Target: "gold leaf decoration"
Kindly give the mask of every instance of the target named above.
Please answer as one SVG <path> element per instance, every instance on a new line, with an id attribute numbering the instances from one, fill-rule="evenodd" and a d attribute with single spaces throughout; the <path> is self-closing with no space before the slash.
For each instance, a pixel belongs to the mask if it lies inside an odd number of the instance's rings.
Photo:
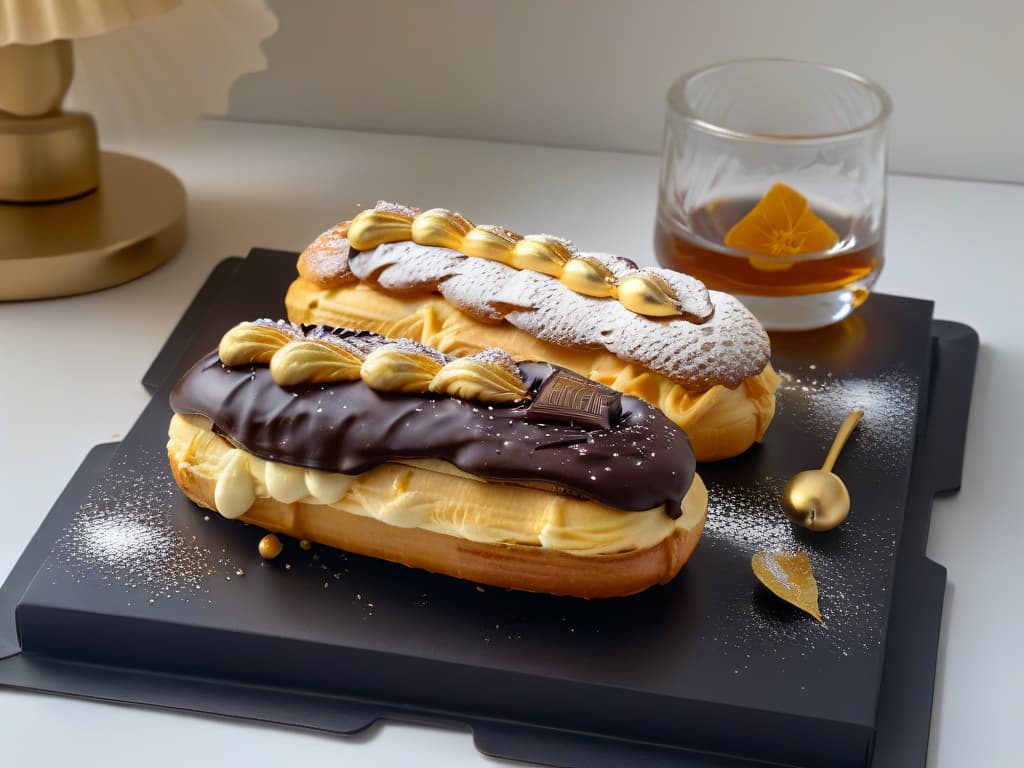
<path id="1" fill-rule="evenodd" d="M 758 551 L 753 555 L 751 563 L 754 574 L 771 592 L 787 602 L 804 611 L 823 623 L 818 603 L 818 590 L 809 559 L 805 552 L 772 552 Z"/>

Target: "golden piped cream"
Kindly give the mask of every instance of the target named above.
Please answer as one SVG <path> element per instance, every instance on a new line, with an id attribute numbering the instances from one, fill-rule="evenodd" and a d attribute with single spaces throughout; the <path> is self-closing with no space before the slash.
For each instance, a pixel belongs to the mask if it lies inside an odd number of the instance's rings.
<path id="1" fill-rule="evenodd" d="M 661 507 L 637 512 L 624 512 L 593 502 L 530 487 L 489 483 L 472 477 L 441 461 L 414 463 L 415 469 L 402 463 L 386 463 L 355 477 L 341 475 L 329 496 L 343 494 L 329 503 L 320 495 L 336 474 L 290 467 L 284 470 L 280 486 L 273 465 L 236 448 L 208 430 L 209 422 L 201 417 L 174 415 L 169 426 L 168 453 L 186 464 L 195 475 L 215 481 L 217 511 L 227 517 L 242 517 L 258 498 L 270 498 L 283 503 L 327 503 L 335 509 L 403 527 L 414 527 L 484 543 L 501 543 L 539 547 L 584 556 L 629 552 L 654 546 L 672 534 L 678 524 Z M 706 505 L 706 491 L 698 476 L 682 505 Z M 299 477 L 305 485 L 306 494 L 297 498 Z"/>
<path id="2" fill-rule="evenodd" d="M 301 338 L 302 332 L 295 327 L 246 322 L 234 327 L 223 336 L 219 351 L 222 363 L 228 364 L 223 356 L 248 363 L 258 360 L 268 364 L 273 379 L 280 387 L 361 380 L 377 391 L 403 393 L 437 393 L 485 403 L 507 403 L 523 399 L 527 388 L 510 356 L 496 349 L 485 350 L 466 359 L 446 360 L 445 356 L 436 350 L 405 339 L 396 340 L 378 339 L 376 348 L 365 354 L 347 345 L 344 339 Z"/>
<path id="3" fill-rule="evenodd" d="M 516 243 L 513 249 L 512 260 L 512 266 L 518 269 L 528 269 L 559 278 L 562 273 L 565 264 L 572 258 L 572 254 L 564 241 L 549 235 L 528 235 Z"/>
<path id="4" fill-rule="evenodd" d="M 517 242 L 523 239 L 522 235 L 498 226 L 490 225 L 479 225 L 470 230 L 463 238 L 460 250 L 467 255 L 499 262 L 508 265 L 512 265 L 513 255 L 513 250 Z"/>
<path id="5" fill-rule="evenodd" d="M 358 355 L 337 345 L 311 340 L 295 340 L 287 343 L 274 352 L 269 360 L 271 373 L 276 383 L 282 386 L 290 386 L 308 383 L 324 383 L 359 379 L 362 360 Z"/>
<path id="6" fill-rule="evenodd" d="M 351 246 L 359 250 L 368 250 L 385 243 L 412 239 L 412 216 L 404 212 L 392 209 L 366 209 L 355 216 L 349 226 L 347 238 Z"/>
<path id="7" fill-rule="evenodd" d="M 436 208 L 423 212 L 414 218 L 411 228 L 412 239 L 419 244 L 431 246 L 444 247 L 457 250 L 461 247 L 464 237 L 473 227 L 472 223 L 459 214 L 443 208 Z"/>
<path id="8" fill-rule="evenodd" d="M 415 349 L 410 349 L 396 344 L 382 346 L 370 353 L 363 362 L 360 375 L 363 381 L 370 387 L 379 391 L 409 393 L 421 393 L 429 391 L 431 382 L 443 365 L 443 358 L 439 359 L 438 355 Z"/>
<path id="9" fill-rule="evenodd" d="M 509 403 L 516 402 L 524 398 L 527 392 L 525 384 L 520 377 L 503 367 L 470 358 L 459 358 L 445 365 L 434 377 L 430 385 L 430 392 L 443 393 L 462 399 L 487 403 Z"/>
<path id="10" fill-rule="evenodd" d="M 706 288 L 698 282 L 687 289 L 697 293 L 688 310 L 683 310 L 684 300 L 669 283 L 652 274 L 633 273 L 620 279 L 600 260 L 584 255 L 578 255 L 569 241 L 549 235 L 523 235 L 498 225 L 475 225 L 459 214 L 443 208 L 435 208 L 421 213 L 410 208 L 381 202 L 373 209 L 361 211 L 348 225 L 348 241 L 356 251 L 368 251 L 382 244 L 410 240 L 420 245 L 442 247 L 459 251 L 468 256 L 495 261 L 520 270 L 530 270 L 556 278 L 572 291 L 593 297 L 618 299 L 623 306 L 637 314 L 654 317 L 689 315 L 692 321 L 707 321 L 712 312 Z"/>
<path id="11" fill-rule="evenodd" d="M 637 272 L 622 279 L 617 285 L 617 297 L 624 307 L 638 314 L 650 316 L 671 316 L 680 314 L 680 307 L 671 289 L 664 281 L 653 274 Z"/>
<path id="12" fill-rule="evenodd" d="M 235 326 L 222 336 L 218 349 L 219 357 L 224 364 L 230 366 L 258 363 L 268 363 L 277 350 L 294 339 L 290 326 L 255 322 L 244 322 Z"/>
<path id="13" fill-rule="evenodd" d="M 606 266 L 596 259 L 590 257 L 583 256 L 573 258 L 566 263 L 560 278 L 561 282 L 572 291 L 597 298 L 611 297 L 615 295 L 616 289 L 615 278 L 613 274 Z"/>

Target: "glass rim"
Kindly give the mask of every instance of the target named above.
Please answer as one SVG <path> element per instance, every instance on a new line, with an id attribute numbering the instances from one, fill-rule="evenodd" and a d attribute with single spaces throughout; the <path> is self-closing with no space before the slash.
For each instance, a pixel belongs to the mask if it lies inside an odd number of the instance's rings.
<path id="1" fill-rule="evenodd" d="M 892 111 L 892 101 L 887 91 L 878 83 L 844 68 L 803 60 L 771 57 L 765 58 L 737 58 L 698 68 L 685 73 L 674 80 L 668 90 L 667 101 L 670 111 L 696 128 L 706 133 L 733 140 L 766 143 L 810 143 L 855 138 L 876 131 L 888 121 Z M 829 73 L 859 85 L 878 99 L 878 112 L 872 118 L 853 128 L 837 131 L 787 135 L 775 133 L 744 131 L 727 128 L 697 115 L 691 108 L 684 95 L 687 84 L 698 77 L 740 65 L 751 64 L 782 64 L 797 65 Z"/>

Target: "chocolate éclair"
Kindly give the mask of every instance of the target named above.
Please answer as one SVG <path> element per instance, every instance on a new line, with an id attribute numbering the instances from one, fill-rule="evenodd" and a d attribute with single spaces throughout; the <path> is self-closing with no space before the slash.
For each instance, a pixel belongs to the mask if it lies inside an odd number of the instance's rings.
<path id="1" fill-rule="evenodd" d="M 172 391 L 168 451 L 172 472 L 183 490 L 196 504 L 277 532 L 490 585 L 590 598 L 627 595 L 674 578 L 695 547 L 706 517 L 707 496 L 685 433 L 652 406 L 546 362 L 518 362 L 495 348 L 458 359 L 409 340 L 390 341 L 379 335 L 265 320 L 240 324 L 226 334 L 217 350 L 200 359 Z"/>

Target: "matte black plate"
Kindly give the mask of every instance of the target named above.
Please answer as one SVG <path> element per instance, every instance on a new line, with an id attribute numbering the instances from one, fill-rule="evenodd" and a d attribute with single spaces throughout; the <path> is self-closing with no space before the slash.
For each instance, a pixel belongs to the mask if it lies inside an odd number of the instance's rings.
<path id="1" fill-rule="evenodd" d="M 778 414 L 764 443 L 736 459 L 699 467 L 712 495 L 705 537 L 678 580 L 631 598 L 591 602 L 493 589 L 320 547 L 304 552 L 292 541 L 280 559 L 264 564 L 255 551 L 261 530 L 199 511 L 179 493 L 166 467 L 167 392 L 179 374 L 238 320 L 281 316 L 284 290 L 294 274 L 295 254 L 255 250 L 244 260 L 228 260 L 213 274 L 144 378 L 155 397 L 120 445 L 96 448 L 57 503 L 0 593 L 0 682 L 44 690 L 208 712 L 341 732 L 354 732 L 382 717 L 468 723 L 482 752 L 557 765 L 731 765 L 743 760 L 814 766 L 924 766 L 945 571 L 924 558 L 932 496 L 957 488 L 977 344 L 973 330 L 931 319 L 931 303 L 877 294 L 853 317 L 825 331 L 773 337 L 774 362 L 784 378 Z M 836 468 L 850 487 L 854 505 L 850 520 L 834 532 L 812 535 L 783 520 L 778 500 L 788 476 L 820 464 L 839 421 L 855 406 L 867 413 Z M 751 576 L 750 557 L 757 548 L 806 549 L 819 583 L 824 626 L 774 598 Z"/>

